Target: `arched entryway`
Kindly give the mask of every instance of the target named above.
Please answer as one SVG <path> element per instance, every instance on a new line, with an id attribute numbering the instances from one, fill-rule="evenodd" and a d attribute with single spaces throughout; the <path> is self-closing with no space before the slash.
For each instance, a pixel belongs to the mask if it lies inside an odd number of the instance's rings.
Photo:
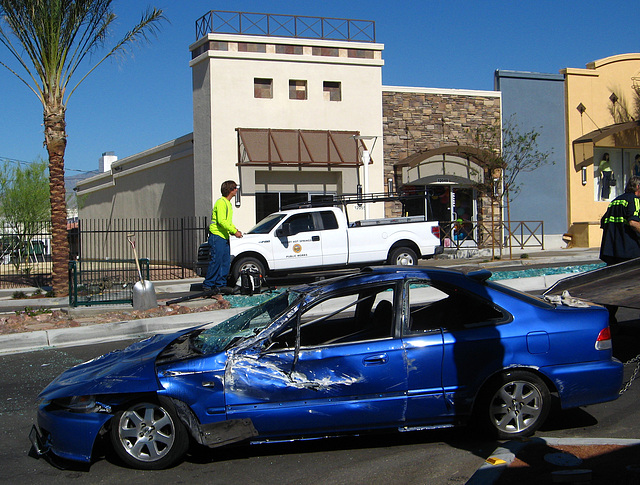
<path id="1" fill-rule="evenodd" d="M 501 220 L 500 209 L 496 214 L 496 204 L 478 189 L 485 186 L 486 164 L 482 159 L 483 152 L 473 147 L 453 145 L 417 153 L 397 162 L 394 168 L 400 194 L 423 194 L 424 198 L 414 197 L 403 205 L 405 215 L 425 215 L 434 220 L 438 220 L 445 229 L 446 236 L 444 241 L 445 245 L 468 246 L 480 246 L 483 238 L 478 232 L 478 221 Z"/>

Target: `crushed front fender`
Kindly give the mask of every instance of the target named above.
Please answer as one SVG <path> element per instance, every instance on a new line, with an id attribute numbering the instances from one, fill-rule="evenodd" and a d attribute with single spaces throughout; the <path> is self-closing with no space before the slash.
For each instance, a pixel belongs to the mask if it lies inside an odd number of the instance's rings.
<path id="1" fill-rule="evenodd" d="M 38 410 L 37 420 L 40 434 L 46 443 L 49 451 L 61 458 L 84 462 L 90 462 L 94 444 L 103 426 L 112 418 L 112 414 L 100 413 L 74 413 L 63 410 L 51 410 L 45 405 L 41 405 Z"/>

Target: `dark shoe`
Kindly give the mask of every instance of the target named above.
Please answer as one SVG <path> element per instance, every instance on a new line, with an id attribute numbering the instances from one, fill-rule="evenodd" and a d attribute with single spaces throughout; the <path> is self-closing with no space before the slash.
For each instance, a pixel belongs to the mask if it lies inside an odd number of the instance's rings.
<path id="1" fill-rule="evenodd" d="M 223 286 L 218 288 L 219 293 L 223 295 L 229 295 L 233 294 L 233 289 L 229 287 L 225 286 Z"/>
<path id="2" fill-rule="evenodd" d="M 215 295 L 220 293 L 218 288 L 214 287 L 203 287 L 203 293 L 205 293 L 207 295 Z"/>

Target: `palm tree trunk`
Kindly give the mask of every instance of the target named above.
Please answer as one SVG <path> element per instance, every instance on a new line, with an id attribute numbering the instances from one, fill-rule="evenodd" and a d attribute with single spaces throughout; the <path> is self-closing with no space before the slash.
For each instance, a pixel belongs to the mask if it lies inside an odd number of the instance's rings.
<path id="1" fill-rule="evenodd" d="M 65 109 L 60 102 L 53 106 L 46 106 L 44 114 L 45 142 L 49 157 L 50 197 L 51 205 L 52 255 L 52 289 L 56 296 L 68 296 L 68 283 L 69 247 L 67 231 L 66 197 L 64 179 L 64 157 L 66 146 L 66 132 Z"/>

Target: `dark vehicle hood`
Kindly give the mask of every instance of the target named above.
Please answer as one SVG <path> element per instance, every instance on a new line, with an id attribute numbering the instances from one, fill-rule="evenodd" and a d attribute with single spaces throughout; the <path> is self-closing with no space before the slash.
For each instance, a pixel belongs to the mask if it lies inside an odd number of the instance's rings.
<path id="1" fill-rule="evenodd" d="M 50 383 L 40 394 L 40 398 L 49 400 L 59 398 L 74 396 L 142 392 L 156 392 L 159 388 L 155 367 L 155 362 L 158 355 L 166 346 L 181 335 L 194 329 L 190 329 L 181 332 L 164 335 L 157 335 L 131 345 L 125 349 L 112 352 L 73 367 L 64 372 Z"/>

